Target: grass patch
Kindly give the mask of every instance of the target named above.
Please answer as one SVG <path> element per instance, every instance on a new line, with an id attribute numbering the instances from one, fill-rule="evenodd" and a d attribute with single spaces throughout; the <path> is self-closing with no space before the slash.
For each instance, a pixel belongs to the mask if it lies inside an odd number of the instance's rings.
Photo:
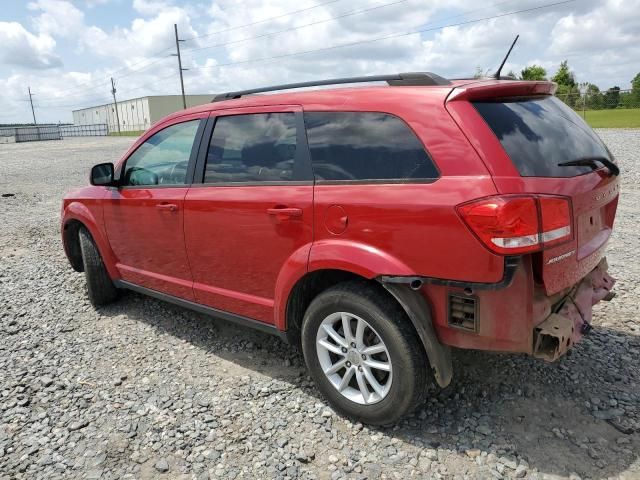
<path id="1" fill-rule="evenodd" d="M 108 136 L 136 136 L 136 137 L 141 135 L 144 133 L 144 129 L 139 131 L 129 131 L 113 132 L 109 132 Z"/>
<path id="2" fill-rule="evenodd" d="M 640 128 L 640 109 L 619 109 L 589 110 L 585 111 L 585 120 L 592 128 Z M 584 113 L 578 110 L 577 112 L 581 117 Z"/>

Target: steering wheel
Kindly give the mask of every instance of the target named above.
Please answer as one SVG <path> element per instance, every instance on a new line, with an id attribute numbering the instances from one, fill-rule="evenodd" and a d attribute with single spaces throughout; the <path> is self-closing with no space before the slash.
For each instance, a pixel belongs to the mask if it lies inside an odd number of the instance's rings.
<path id="1" fill-rule="evenodd" d="M 164 177 L 161 179 L 160 183 L 170 183 L 168 184 L 183 183 L 184 181 L 183 175 L 176 179 L 176 171 L 178 167 L 182 167 L 186 170 L 188 164 L 187 160 L 174 164 L 166 178 L 167 182 L 163 181 Z"/>

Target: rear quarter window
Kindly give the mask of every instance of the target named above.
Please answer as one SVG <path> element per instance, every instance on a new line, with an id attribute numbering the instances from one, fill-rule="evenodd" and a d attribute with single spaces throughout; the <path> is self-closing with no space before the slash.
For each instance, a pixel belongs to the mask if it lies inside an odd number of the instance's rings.
<path id="1" fill-rule="evenodd" d="M 414 132 L 399 118 L 389 114 L 372 112 L 305 112 L 304 116 L 314 175 L 317 181 L 332 181 L 385 182 L 432 180 L 439 176 L 435 165 Z"/>
<path id="2" fill-rule="evenodd" d="M 474 102 L 474 106 L 500 141 L 503 147 L 522 177 L 571 177 L 591 172 L 592 168 L 588 166 L 558 166 L 559 163 L 585 158 L 601 157 L 611 159 L 609 152 L 603 143 L 591 128 L 570 108 L 555 97 L 547 97 L 506 99 L 495 101 Z"/>

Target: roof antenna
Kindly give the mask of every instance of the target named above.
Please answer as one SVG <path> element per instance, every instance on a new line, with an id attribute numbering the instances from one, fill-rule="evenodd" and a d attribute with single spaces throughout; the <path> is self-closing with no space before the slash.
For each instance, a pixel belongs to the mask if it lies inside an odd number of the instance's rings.
<path id="1" fill-rule="evenodd" d="M 494 78 L 499 80 L 501 71 L 507 60 L 519 37 L 519 33 L 515 38 L 502 62 L 494 75 Z"/>

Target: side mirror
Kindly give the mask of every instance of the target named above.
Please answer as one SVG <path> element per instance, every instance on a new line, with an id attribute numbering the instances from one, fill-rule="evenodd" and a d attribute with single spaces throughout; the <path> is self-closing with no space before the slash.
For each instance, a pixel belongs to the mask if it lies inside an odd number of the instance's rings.
<path id="1" fill-rule="evenodd" d="M 114 167 L 113 163 L 102 163 L 92 167 L 90 177 L 90 181 L 91 185 L 98 186 L 110 186 L 114 184 Z"/>

